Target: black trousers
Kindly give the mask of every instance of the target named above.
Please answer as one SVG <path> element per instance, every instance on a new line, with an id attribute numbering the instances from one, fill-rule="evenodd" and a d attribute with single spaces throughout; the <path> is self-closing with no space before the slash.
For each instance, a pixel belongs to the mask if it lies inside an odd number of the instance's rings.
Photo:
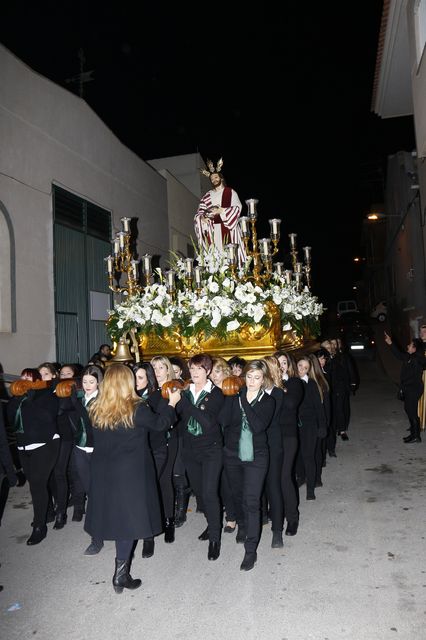
<path id="1" fill-rule="evenodd" d="M 326 438 L 317 438 L 315 449 L 316 476 L 316 483 L 321 482 L 322 480 L 322 471 L 324 459 L 324 445 Z"/>
<path id="2" fill-rule="evenodd" d="M 84 507 L 85 497 L 88 494 L 90 485 L 90 466 L 92 453 L 85 451 L 74 446 L 71 459 L 71 464 L 73 469 L 74 485 L 74 491 L 75 505 Z"/>
<path id="3" fill-rule="evenodd" d="M 58 456 L 49 482 L 49 486 L 55 502 L 56 513 L 66 513 L 68 502 L 69 491 L 68 474 L 68 467 L 74 443 L 70 441 L 63 441 L 61 437 Z"/>
<path id="4" fill-rule="evenodd" d="M 210 541 L 220 541 L 221 533 L 221 504 L 219 494 L 219 487 L 220 477 L 223 465 L 223 457 L 222 446 L 212 445 L 212 446 L 201 448 L 183 448 L 182 455 L 187 472 L 190 484 L 195 494 L 201 496 L 205 515 L 207 520 Z"/>
<path id="5" fill-rule="evenodd" d="M 60 439 L 57 438 L 36 449 L 28 450 L 20 450 L 19 453 L 21 464 L 28 481 L 33 504 L 34 517 L 33 522 L 33 527 L 44 527 L 46 524 L 46 518 L 49 499 L 48 481 L 56 462 L 58 456 L 60 445 Z"/>
<path id="6" fill-rule="evenodd" d="M 272 531 L 277 532 L 282 531 L 284 518 L 284 501 L 281 483 L 281 478 L 284 455 L 283 448 L 274 447 L 269 449 L 269 466 L 266 478 L 266 493 L 269 506 L 269 513 L 272 523 Z"/>
<path id="7" fill-rule="evenodd" d="M 235 506 L 234 500 L 231 488 L 229 484 L 228 477 L 224 469 L 223 470 L 221 475 L 220 486 L 220 494 L 222 505 L 226 515 L 226 519 L 228 522 L 232 522 L 236 521 L 236 517 Z"/>
<path id="8" fill-rule="evenodd" d="M 300 452 L 303 463 L 307 487 L 308 491 L 314 490 L 316 481 L 316 463 L 315 454 L 318 437 L 317 436 L 318 431 L 316 424 L 304 423 L 302 427 L 299 428 L 300 440 Z"/>
<path id="9" fill-rule="evenodd" d="M 424 390 L 422 389 L 418 391 L 404 388 L 404 409 L 406 413 L 409 420 L 410 426 L 410 430 L 411 434 L 415 437 L 420 437 L 420 419 L 418 415 L 418 402 Z"/>
<path id="10" fill-rule="evenodd" d="M 289 523 L 297 522 L 299 518 L 298 505 L 298 496 L 295 478 L 295 462 L 297 453 L 299 446 L 299 442 L 297 437 L 290 437 L 283 436 L 283 462 L 281 472 L 281 487 L 284 503 L 284 516 Z"/>
<path id="11" fill-rule="evenodd" d="M 260 538 L 261 526 L 261 498 L 269 463 L 269 453 L 267 449 L 255 452 L 254 461 L 250 462 L 242 462 L 238 457 L 237 453 L 232 452 L 224 448 L 224 463 L 227 476 L 233 494 L 236 512 L 236 519 L 239 526 L 246 531 L 245 551 L 250 552 L 255 552 Z"/>
<path id="12" fill-rule="evenodd" d="M 160 493 L 162 509 L 164 518 L 169 519 L 174 518 L 175 495 L 175 491 L 173 479 L 173 471 L 178 450 L 178 437 L 173 437 L 168 440 L 165 445 L 154 450 L 153 453 L 156 469 L 157 477 Z"/>

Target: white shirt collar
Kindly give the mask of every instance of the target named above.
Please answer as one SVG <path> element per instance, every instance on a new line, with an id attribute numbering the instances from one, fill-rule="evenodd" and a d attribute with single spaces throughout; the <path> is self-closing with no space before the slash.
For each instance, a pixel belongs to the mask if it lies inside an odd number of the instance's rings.
<path id="1" fill-rule="evenodd" d="M 308 383 L 309 379 L 308 375 L 306 373 L 305 375 L 300 378 L 306 382 L 304 383 Z"/>
<path id="2" fill-rule="evenodd" d="M 207 380 L 206 384 L 205 385 L 200 391 L 196 393 L 195 388 L 195 384 L 191 383 L 190 388 L 190 390 L 194 398 L 195 403 L 196 402 L 200 394 L 204 391 L 208 393 L 210 393 L 214 386 L 211 380 Z"/>

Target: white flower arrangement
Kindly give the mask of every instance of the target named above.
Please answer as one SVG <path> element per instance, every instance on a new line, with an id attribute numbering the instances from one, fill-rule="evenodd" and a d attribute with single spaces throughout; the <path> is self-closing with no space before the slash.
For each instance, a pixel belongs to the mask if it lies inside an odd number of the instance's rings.
<path id="1" fill-rule="evenodd" d="M 137 334 L 152 334 L 163 336 L 174 330 L 186 338 L 203 331 L 205 338 L 215 335 L 224 340 L 230 332 L 236 331 L 243 325 L 260 325 L 267 326 L 270 319 L 267 310 L 267 303 L 273 302 L 280 310 L 283 331 L 295 330 L 297 334 L 302 336 L 307 329 L 313 336 L 319 332 L 319 317 L 323 312 L 323 307 L 307 288 L 299 292 L 294 284 L 287 285 L 283 277 L 274 273 L 269 282 L 261 287 L 248 280 L 244 282 L 234 280 L 230 274 L 229 264 L 226 256 L 212 245 L 208 251 L 203 252 L 196 256 L 197 263 L 203 268 L 204 278 L 199 292 L 190 290 L 185 283 L 185 265 L 183 259 L 176 257 L 172 266 L 176 273 L 176 289 L 174 297 L 169 293 L 161 278 L 160 282 L 147 286 L 141 294 L 128 297 L 111 311 L 108 323 L 108 328 L 111 338 L 116 340 L 124 333 L 134 328 Z M 238 273 L 238 279 L 245 277 L 245 272 L 241 269 Z"/>

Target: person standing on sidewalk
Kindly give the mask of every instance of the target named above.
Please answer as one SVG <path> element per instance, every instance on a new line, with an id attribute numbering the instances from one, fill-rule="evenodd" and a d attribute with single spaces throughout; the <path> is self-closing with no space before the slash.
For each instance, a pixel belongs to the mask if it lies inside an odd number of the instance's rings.
<path id="1" fill-rule="evenodd" d="M 423 393 L 423 372 L 426 367 L 426 360 L 424 354 L 423 346 L 419 340 L 413 340 L 407 345 L 406 352 L 401 351 L 393 342 L 391 337 L 384 331 L 384 337 L 386 344 L 390 346 L 393 354 L 397 358 L 402 362 L 400 378 L 400 387 L 402 391 L 404 400 L 404 408 L 410 423 L 410 435 L 403 438 L 405 443 L 421 443 L 420 430 L 420 420 L 417 410 L 419 400 Z"/>

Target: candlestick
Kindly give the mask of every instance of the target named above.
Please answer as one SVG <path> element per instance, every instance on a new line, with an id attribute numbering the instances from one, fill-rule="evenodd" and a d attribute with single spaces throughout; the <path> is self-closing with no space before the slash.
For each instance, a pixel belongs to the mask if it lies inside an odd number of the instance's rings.
<path id="1" fill-rule="evenodd" d="M 171 269 L 165 272 L 167 287 L 169 292 L 173 292 L 175 288 L 175 271 Z"/>
<path id="2" fill-rule="evenodd" d="M 197 287 L 197 288 L 201 288 L 202 278 L 201 279 L 202 273 L 202 267 L 200 266 L 196 266 L 194 269 L 195 282 Z"/>
<path id="3" fill-rule="evenodd" d="M 305 262 L 308 263 L 311 261 L 311 248 L 310 246 L 306 246 L 302 248 L 304 253 Z"/>
<path id="4" fill-rule="evenodd" d="M 270 244 L 271 240 L 268 238 L 261 238 L 263 239 L 259 239 L 258 243 L 260 252 L 262 257 L 265 256 L 265 257 L 270 255 Z"/>
<path id="5" fill-rule="evenodd" d="M 150 275 L 152 271 L 152 263 L 151 265 L 152 256 L 149 254 L 143 254 L 142 259 L 143 271 L 145 275 Z"/>
<path id="6" fill-rule="evenodd" d="M 139 280 L 138 279 L 138 269 L 139 261 L 137 260 L 131 260 L 131 263 L 132 275 L 135 281 Z"/>
<path id="7" fill-rule="evenodd" d="M 119 242 L 119 246 L 121 250 L 123 250 L 125 245 L 125 240 L 126 234 L 122 231 L 120 231 L 117 235 Z"/>
<path id="8" fill-rule="evenodd" d="M 131 220 L 131 218 L 127 217 L 122 217 L 121 220 L 123 227 L 123 231 L 126 233 L 130 232 L 129 231 L 129 224 Z"/>
<path id="9" fill-rule="evenodd" d="M 298 262 L 297 262 L 295 266 L 295 272 L 298 273 L 302 273 L 303 266 L 302 263 Z"/>
<path id="10" fill-rule="evenodd" d="M 192 278 L 193 270 L 193 258 L 185 258 L 184 264 L 185 262 L 185 267 L 186 277 Z"/>
<path id="11" fill-rule="evenodd" d="M 284 263 L 282 262 L 276 262 L 275 265 L 275 271 L 279 276 L 283 275 L 283 271 Z"/>
<path id="12" fill-rule="evenodd" d="M 247 205 L 248 209 L 248 217 L 252 220 L 256 220 L 257 216 L 257 209 L 258 199 L 253 199 L 253 198 L 245 201 Z"/>
<path id="13" fill-rule="evenodd" d="M 113 257 L 110 255 L 104 259 L 107 263 L 107 270 L 109 275 L 112 275 L 113 271 Z"/>
<path id="14" fill-rule="evenodd" d="M 237 253 L 238 245 L 233 243 L 230 243 L 225 246 L 228 255 L 228 259 L 231 265 L 235 265 L 237 260 Z"/>
<path id="15" fill-rule="evenodd" d="M 292 281 L 292 276 L 293 272 L 290 270 L 285 270 L 284 273 L 285 280 L 286 284 L 290 285 Z"/>
<path id="16" fill-rule="evenodd" d="M 249 225 L 249 218 L 245 216 L 241 216 L 239 220 L 242 236 L 243 238 L 247 238 L 250 236 Z"/>
<path id="17" fill-rule="evenodd" d="M 280 234 L 280 229 L 281 219 L 270 219 L 269 222 L 271 230 L 271 239 L 277 241 L 279 240 Z"/>
<path id="18" fill-rule="evenodd" d="M 296 247 L 296 242 L 297 234 L 295 233 L 291 233 L 287 236 L 290 238 L 290 244 L 292 249 L 295 249 Z"/>

